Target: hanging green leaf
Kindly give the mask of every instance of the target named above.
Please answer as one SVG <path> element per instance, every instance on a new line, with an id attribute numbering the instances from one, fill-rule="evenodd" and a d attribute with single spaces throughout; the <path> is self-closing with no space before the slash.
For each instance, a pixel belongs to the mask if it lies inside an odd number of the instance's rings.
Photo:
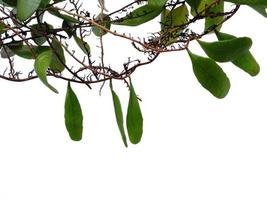
<path id="1" fill-rule="evenodd" d="M 70 137 L 73 141 L 79 141 L 82 139 L 83 125 L 83 116 L 81 107 L 78 99 L 76 95 L 71 87 L 70 83 L 68 83 L 67 91 L 65 101 L 65 115 L 64 113 L 65 121 L 65 125 Z"/>
<path id="2" fill-rule="evenodd" d="M 143 119 L 142 114 L 136 94 L 133 86 L 131 82 L 130 87 L 130 95 L 129 100 L 127 113 L 126 122 L 128 133 L 129 138 L 131 142 L 131 143 L 135 144 L 139 143 L 142 137 L 143 129 Z"/>
<path id="3" fill-rule="evenodd" d="M 246 37 L 239 37 L 241 38 L 236 38 L 229 40 L 220 41 L 214 42 L 206 42 L 198 40 L 199 43 L 202 48 L 209 57 L 216 61 L 221 62 L 226 62 L 231 61 L 239 57 L 248 51 L 252 45 L 252 42 L 250 38 Z"/>
<path id="4" fill-rule="evenodd" d="M 101 15 L 100 13 L 96 18 L 95 21 L 99 23 L 102 26 L 109 30 L 111 26 L 111 24 L 110 17 L 105 14 Z M 107 31 L 106 31 L 102 29 L 97 27 L 98 26 L 93 26 L 92 28 L 92 32 L 97 36 L 99 37 L 104 35 L 107 34 Z"/>
<path id="5" fill-rule="evenodd" d="M 6 27 L 8 26 L 4 23 L 5 22 L 0 21 L 0 34 L 4 33 L 7 29 Z"/>
<path id="6" fill-rule="evenodd" d="M 35 71 L 39 78 L 43 83 L 45 85 L 54 92 L 57 93 L 59 92 L 53 87 L 53 86 L 48 83 L 47 78 L 47 71 L 52 59 L 52 52 L 50 51 L 45 51 L 38 56 L 35 61 L 34 66 Z"/>
<path id="7" fill-rule="evenodd" d="M 194 73 L 200 84 L 212 94 L 216 97 L 219 98 L 223 98 L 227 95 L 230 88 L 230 82 L 228 78 L 221 68 L 216 62 L 209 58 L 202 57 L 194 54 L 188 50 L 188 52 L 192 62 L 193 68 Z"/>
<path id="8" fill-rule="evenodd" d="M 80 38 L 76 35 L 74 35 L 74 38 L 77 44 L 80 48 L 86 55 L 90 55 L 90 47 L 88 43 L 82 39 Z"/>
<path id="9" fill-rule="evenodd" d="M 160 15 L 160 14 L 163 9 L 163 7 L 153 6 L 147 4 L 147 5 L 142 6 L 131 12 L 126 16 L 117 20 L 113 21 L 112 23 L 117 25 L 136 26 L 143 24 L 151 20 Z"/>
<path id="10" fill-rule="evenodd" d="M 41 2 L 41 0 L 17 0 L 17 16 L 19 20 L 23 21 L 29 18 L 38 8 Z"/>
<path id="11" fill-rule="evenodd" d="M 216 17 L 206 17 L 205 20 L 205 30 L 209 30 L 209 29 L 214 27 L 214 26 L 219 24 L 220 23 L 224 20 L 224 16 L 221 15 L 220 17 L 220 15 Z M 208 10 L 206 13 L 206 15 L 210 15 L 214 14 L 215 15 L 220 13 L 224 13 L 224 1 L 222 0 L 220 2 L 209 9 Z M 213 0 L 204 0 L 207 1 L 207 5 L 208 5 L 215 1 Z M 222 25 L 222 24 L 216 27 L 216 29 L 217 31 L 221 29 Z"/>
<path id="12" fill-rule="evenodd" d="M 123 118 L 123 114 L 121 105 L 120 100 L 118 96 L 114 90 L 113 89 L 111 81 L 110 83 L 110 87 L 112 95 L 114 108 L 117 124 L 120 131 L 123 142 L 126 147 L 128 147 L 127 140 L 125 133 L 124 126 Z"/>
<path id="13" fill-rule="evenodd" d="M 183 5 L 178 7 L 170 11 L 171 10 L 165 9 L 163 10 L 161 16 L 161 38 L 162 42 L 166 45 L 169 45 L 175 42 L 181 33 L 184 28 L 183 24 L 184 25 L 187 23 L 188 19 L 188 15 L 189 13 L 186 5 L 185 4 Z"/>
<path id="14" fill-rule="evenodd" d="M 74 23 L 67 22 L 66 20 L 63 20 L 62 25 L 62 29 L 66 32 L 70 39 L 73 35 L 75 35 L 76 31 L 74 27 Z"/>
<path id="15" fill-rule="evenodd" d="M 241 56 L 233 60 L 232 59 L 232 63 L 252 76 L 254 76 L 258 74 L 260 70 L 260 66 L 259 65 L 253 56 L 250 51 L 248 51 Z M 231 40 L 236 38 L 235 36 L 228 34 L 220 32 L 216 32 L 217 37 L 220 41 L 227 40 Z"/>

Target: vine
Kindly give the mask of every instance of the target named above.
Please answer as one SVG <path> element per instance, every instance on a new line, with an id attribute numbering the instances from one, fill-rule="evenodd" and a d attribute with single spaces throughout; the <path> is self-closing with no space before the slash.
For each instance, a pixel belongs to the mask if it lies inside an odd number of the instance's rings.
<path id="1" fill-rule="evenodd" d="M 136 144 L 140 142 L 143 131 L 143 119 L 138 97 L 135 92 L 131 76 L 139 67 L 150 64 L 156 60 L 160 54 L 165 53 L 186 50 L 192 61 L 193 71 L 201 85 L 217 98 L 225 98 L 230 88 L 230 81 L 217 62 L 231 62 L 239 68 L 253 76 L 257 75 L 259 71 L 259 65 L 249 50 L 252 44 L 251 38 L 245 37 L 236 37 L 232 35 L 220 32 L 222 25 L 235 15 L 241 6 L 245 5 L 253 8 L 265 17 L 267 17 L 265 9 L 267 5 L 267 0 L 136 0 L 127 3 L 116 10 L 110 12 L 103 0 L 98 0 L 99 14 L 92 14 L 90 10 L 85 9 L 81 0 L 0 0 L 0 41 L 2 64 L 0 78 L 11 81 L 18 82 L 30 81 L 38 78 L 53 92 L 58 93 L 57 89 L 48 82 L 48 77 L 54 77 L 68 82 L 65 104 L 65 124 L 72 140 L 78 141 L 82 139 L 83 125 L 83 119 L 82 110 L 78 99 L 71 87 L 71 83 L 84 84 L 91 90 L 94 84 L 101 84 L 100 93 L 108 81 L 113 99 L 116 120 L 125 146 L 127 146 L 127 137 L 124 128 L 123 112 L 121 106 L 120 100 L 113 87 L 112 81 L 123 81 L 130 92 L 126 118 L 127 133 L 131 143 Z M 135 58 L 130 57 L 122 58 L 121 66 L 113 65 L 105 59 L 105 49 L 110 47 L 105 45 L 104 39 L 107 35 L 124 41 L 130 44 L 135 51 L 140 53 L 141 57 Z M 144 36 L 135 33 L 121 31 L 121 27 L 127 26 L 132 27 L 137 27 L 147 23 L 160 23 L 159 30 Z M 190 43 L 196 40 L 208 56 L 202 57 L 195 54 L 189 49 Z M 16 64 L 15 59 L 26 59 L 33 63 L 31 68 L 21 70 Z M 206 42 L 201 39 L 208 34 L 216 34 L 218 41 L 212 42 Z M 201 24 L 205 20 L 203 31 L 194 30 L 195 24 Z M 99 43 L 94 49 L 89 42 L 92 38 Z M 50 23 L 51 19 L 60 20 L 62 24 Z"/>

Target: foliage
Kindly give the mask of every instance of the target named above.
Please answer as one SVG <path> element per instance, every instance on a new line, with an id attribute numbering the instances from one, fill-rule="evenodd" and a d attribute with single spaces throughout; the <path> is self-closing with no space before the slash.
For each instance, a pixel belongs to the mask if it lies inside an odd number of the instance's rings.
<path id="1" fill-rule="evenodd" d="M 70 83 L 80 83 L 91 89 L 93 84 L 102 83 L 101 90 L 108 81 L 113 102 L 115 117 L 124 145 L 128 147 L 127 136 L 132 144 L 140 143 L 143 133 L 143 118 L 137 95 L 131 77 L 137 68 L 154 62 L 161 53 L 174 52 L 186 50 L 192 62 L 193 72 L 201 85 L 217 98 L 225 98 L 230 88 L 230 81 L 218 63 L 230 62 L 252 76 L 258 75 L 260 67 L 250 51 L 252 40 L 247 37 L 237 37 L 230 34 L 221 32 L 222 25 L 238 12 L 240 6 L 249 6 L 263 16 L 266 17 L 267 0 L 134 0 L 123 5 L 117 10 L 109 12 L 105 6 L 105 0 L 99 0 L 99 13 L 95 16 L 83 7 L 83 3 L 79 0 L 0 0 L 0 36 L 1 59 L 8 61 L 8 65 L 0 76 L 2 79 L 19 82 L 28 81 L 39 78 L 42 83 L 54 92 L 58 93 L 57 89 L 48 82 L 48 76 L 61 79 L 67 82 L 67 92 L 65 102 L 65 125 L 71 139 L 77 141 L 82 140 L 83 128 L 83 113 L 78 99 Z M 104 56 L 104 42 L 103 38 L 107 35 L 128 41 L 136 51 L 144 53 L 145 59 L 139 58 L 133 59 L 128 57 L 127 61 L 123 63 L 120 70 L 106 63 Z M 126 116 L 127 134 L 125 128 L 123 110 L 120 99 L 113 86 L 114 81 L 124 81 L 129 91 L 129 99 Z M 130 31 L 136 27 L 148 23 L 157 23 L 154 19 L 160 20 L 160 30 L 145 37 L 133 36 Z M 14 60 L 19 58 L 34 61 L 28 72 L 18 71 L 14 65 Z M 207 56 L 205 57 L 197 55 L 189 48 L 190 42 L 196 40 Z M 89 39 L 94 38 L 99 41 L 100 55 L 95 56 L 95 48 L 91 47 Z M 204 41 L 203 37 L 208 34 L 215 34 L 218 40 L 211 42 Z M 194 30 L 193 25 L 205 21 L 203 31 L 199 33 Z M 61 26 L 47 21 L 47 15 L 61 21 Z M 126 33 L 120 31 L 121 26 L 133 27 Z M 68 58 L 76 62 L 75 67 L 71 67 L 68 63 Z M 81 54 L 76 53 L 78 47 Z"/>

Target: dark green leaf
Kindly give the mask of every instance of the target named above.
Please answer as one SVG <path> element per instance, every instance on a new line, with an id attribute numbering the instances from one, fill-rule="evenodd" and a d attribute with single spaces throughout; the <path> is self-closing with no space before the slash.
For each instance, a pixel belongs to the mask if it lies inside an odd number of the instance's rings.
<path id="1" fill-rule="evenodd" d="M 197 10 L 198 7 L 201 1 L 202 0 L 185 0 L 190 6 L 192 8 L 196 10 Z"/>
<path id="2" fill-rule="evenodd" d="M 115 112 L 116 119 L 119 130 L 120 130 L 121 136 L 125 146 L 127 147 L 128 145 L 127 146 L 127 141 L 124 128 L 123 115 L 122 109 L 119 97 L 118 96 L 114 90 L 113 91 L 112 83 L 110 83 L 110 87 L 112 95 L 114 108 Z"/>
<path id="3" fill-rule="evenodd" d="M 210 42 L 198 41 L 200 45 L 207 55 L 214 60 L 220 62 L 226 62 L 231 61 L 239 57 L 248 51 L 252 45 L 252 42 L 250 38 L 246 37 L 239 37 L 241 38 L 236 38 L 229 40 L 220 41 L 214 42 Z"/>
<path id="4" fill-rule="evenodd" d="M 241 56 L 233 60 L 232 63 L 241 69 L 248 73 L 252 76 L 254 76 L 258 74 L 260 70 L 260 66 L 259 65 L 253 56 L 250 51 L 248 51 Z M 222 41 L 225 40 L 230 40 L 236 38 L 235 36 L 228 34 L 220 32 L 216 32 L 217 38 Z"/>
<path id="5" fill-rule="evenodd" d="M 49 24 L 45 23 L 41 24 L 35 24 L 31 26 L 32 30 L 31 29 L 31 34 L 33 38 L 33 40 L 37 45 L 41 45 L 46 42 L 46 37 L 42 36 L 45 35 L 49 35 L 49 31 L 53 29 L 53 26 Z"/>
<path id="6" fill-rule="evenodd" d="M 143 24 L 153 19 L 159 15 L 163 9 L 162 7 L 147 5 L 143 5 L 145 6 L 140 7 L 135 10 L 131 12 L 126 16 L 113 22 L 111 22 L 117 25 L 136 26 Z"/>
<path id="7" fill-rule="evenodd" d="M 131 143 L 135 144 L 139 143 L 142 137 L 143 129 L 143 119 L 142 114 L 136 94 L 133 86 L 131 82 L 130 89 L 130 95 L 129 100 L 127 113 L 126 122 L 128 133 L 129 138 L 131 142 Z"/>
<path id="8" fill-rule="evenodd" d="M 3 3 L 6 3 L 4 4 L 12 7 L 16 7 L 17 3 L 17 0 L 2 0 Z"/>
<path id="9" fill-rule="evenodd" d="M 47 71 L 52 59 L 52 52 L 50 51 L 45 51 L 38 56 L 35 61 L 34 66 L 35 71 L 39 78 L 43 83 L 45 85 L 54 92 L 57 93 L 59 92 L 53 87 L 53 86 L 48 83 L 47 78 Z"/>
<path id="10" fill-rule="evenodd" d="M 194 73 L 200 84 L 212 94 L 216 97 L 219 98 L 223 98 L 227 95 L 230 88 L 230 82 L 228 78 L 221 68 L 216 62 L 209 58 L 202 57 L 194 54 L 188 50 L 188 52 L 192 62 L 193 68 Z"/>
<path id="11" fill-rule="evenodd" d="M 79 141 L 82 139 L 83 125 L 83 116 L 81 107 L 78 99 L 76 95 L 72 89 L 70 83 L 68 83 L 67 91 L 65 101 L 65 115 L 64 113 L 65 121 L 65 125 L 70 137 L 73 141 Z"/>

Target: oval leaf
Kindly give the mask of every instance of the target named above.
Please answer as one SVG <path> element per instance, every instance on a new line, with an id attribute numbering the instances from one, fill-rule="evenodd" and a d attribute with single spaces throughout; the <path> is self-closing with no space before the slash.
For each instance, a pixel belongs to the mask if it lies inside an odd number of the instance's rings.
<path id="1" fill-rule="evenodd" d="M 128 147 L 127 143 L 127 139 L 125 134 L 123 118 L 123 114 L 121 105 L 120 100 L 118 96 L 114 90 L 113 89 L 111 81 L 110 83 L 110 87 L 112 95 L 114 108 L 117 124 L 121 134 L 121 136 L 125 146 Z"/>
<path id="2" fill-rule="evenodd" d="M 101 25 L 107 29 L 110 29 L 111 25 L 110 17 L 105 14 L 103 14 L 102 18 L 100 13 L 96 18 L 96 21 Z M 108 33 L 106 31 L 99 28 L 95 26 L 92 27 L 92 32 L 97 36 L 99 37 L 104 35 Z"/>
<path id="3" fill-rule="evenodd" d="M 248 51 L 252 45 L 252 42 L 250 38 L 246 37 L 242 37 L 240 38 L 236 38 L 229 40 L 214 42 L 210 42 L 198 41 L 200 45 L 207 55 L 214 60 L 220 62 L 226 62 L 231 61 L 239 57 Z"/>
<path id="4" fill-rule="evenodd" d="M 228 78 L 221 68 L 216 62 L 211 59 L 199 56 L 194 54 L 189 51 L 188 52 L 192 62 L 194 74 L 202 86 L 206 89 L 217 98 L 223 98 L 228 94 L 230 87 L 230 82 Z"/>
<path id="5" fill-rule="evenodd" d="M 52 58 L 52 52 L 50 51 L 45 51 L 38 56 L 35 61 L 34 66 L 35 71 L 39 78 L 43 83 L 45 85 L 54 92 L 57 93 L 59 92 L 53 87 L 53 86 L 48 83 L 47 78 L 47 70 L 51 62 Z"/>
<path id="6" fill-rule="evenodd" d="M 260 70 L 260 66 L 259 65 L 253 56 L 250 51 L 248 51 L 241 56 L 231 61 L 232 63 L 252 76 L 254 76 L 258 74 Z M 217 38 L 222 41 L 225 40 L 230 40 L 236 38 L 235 36 L 228 34 L 220 32 L 216 32 Z"/>
<path id="7" fill-rule="evenodd" d="M 50 66 L 51 70 L 53 70 L 55 72 L 60 72 L 64 71 L 65 67 L 66 59 L 65 61 L 64 51 L 61 43 L 55 38 L 53 38 L 51 45 L 52 46 L 52 50 L 53 54 L 52 55 L 52 60 Z"/>
<path id="8" fill-rule="evenodd" d="M 73 141 L 79 141 L 82 139 L 83 125 L 83 116 L 81 107 L 78 99 L 76 95 L 72 89 L 70 83 L 68 83 L 67 91 L 65 101 L 65 115 L 64 113 L 65 121 L 65 125 L 70 137 Z"/>
<path id="9" fill-rule="evenodd" d="M 131 82 L 130 89 L 130 95 L 129 100 L 127 113 L 126 122 L 128 133 L 129 138 L 131 142 L 131 143 L 135 144 L 139 143 L 142 137 L 143 129 L 143 119 L 142 114 L 136 94 L 133 86 Z"/>
<path id="10" fill-rule="evenodd" d="M 267 1 L 265 0 L 224 0 L 229 2 L 233 2 L 232 3 L 243 5 L 241 4 L 248 5 L 253 5 L 251 6 L 258 5 L 267 5 Z"/>

